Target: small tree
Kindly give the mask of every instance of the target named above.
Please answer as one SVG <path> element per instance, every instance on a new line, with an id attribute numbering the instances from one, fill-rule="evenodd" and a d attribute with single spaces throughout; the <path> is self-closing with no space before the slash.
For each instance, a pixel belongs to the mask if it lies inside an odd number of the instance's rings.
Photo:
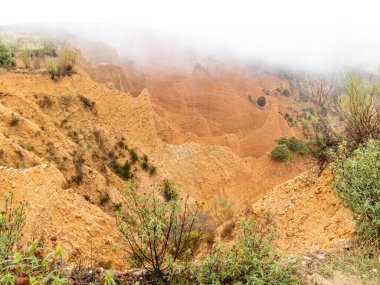
<path id="1" fill-rule="evenodd" d="M 266 98 L 264 96 L 260 96 L 257 100 L 257 104 L 261 107 L 265 106 L 266 102 Z"/>
<path id="2" fill-rule="evenodd" d="M 0 68 L 12 68 L 16 66 L 16 62 L 12 55 L 12 54 L 9 48 L 5 45 L 1 43 L 0 44 Z"/>
<path id="3" fill-rule="evenodd" d="M 196 224 L 198 212 L 198 208 L 195 204 L 194 212 L 190 210 L 190 206 L 185 200 L 184 204 L 177 200 L 173 199 L 167 202 L 163 201 L 155 192 L 148 194 L 139 194 L 130 179 L 127 183 L 126 196 L 128 205 L 117 212 L 117 219 L 120 230 L 125 239 L 134 258 L 133 263 L 136 266 L 141 266 L 153 275 L 153 277 L 161 280 L 165 280 L 167 270 L 171 267 L 174 262 L 185 259 L 190 256 L 200 237 L 199 231 L 196 230 Z"/>
<path id="4" fill-rule="evenodd" d="M 351 209 L 357 222 L 357 233 L 376 239 L 380 239 L 380 141 L 370 139 L 365 146 L 359 146 L 351 155 L 347 156 L 348 152 L 346 143 L 340 144 L 338 156 L 335 156 L 335 161 L 330 165 L 334 175 L 333 183 L 338 191 L 338 194 L 345 206 Z"/>

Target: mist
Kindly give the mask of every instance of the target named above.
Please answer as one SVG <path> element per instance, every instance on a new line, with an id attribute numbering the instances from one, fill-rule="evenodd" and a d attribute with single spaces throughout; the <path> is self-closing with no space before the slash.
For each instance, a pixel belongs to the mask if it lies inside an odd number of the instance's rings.
<path id="1" fill-rule="evenodd" d="M 376 15 L 378 10 L 376 1 L 347 1 L 336 3 L 329 1 L 171 1 L 121 1 L 117 0 L 101 1 L 66 1 L 58 7 L 45 0 L 4 2 L 1 9 L 9 12 L 2 15 L 0 22 L 1 26 L 17 25 L 36 27 L 51 33 L 58 32 L 62 35 L 102 42 L 116 48 L 119 56 L 131 59 L 143 65 L 155 60 L 165 64 L 174 65 L 179 63 L 182 53 L 191 54 L 195 61 L 210 57 L 220 60 L 235 61 L 244 65 L 256 65 L 305 71 L 328 72 L 344 68 L 353 68 L 376 71 L 380 65 L 380 38 L 376 36 L 380 33 L 380 18 Z"/>

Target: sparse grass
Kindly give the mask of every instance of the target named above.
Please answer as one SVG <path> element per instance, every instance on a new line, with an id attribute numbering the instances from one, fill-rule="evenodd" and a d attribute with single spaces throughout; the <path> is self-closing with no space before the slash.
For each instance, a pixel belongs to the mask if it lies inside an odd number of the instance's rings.
<path id="1" fill-rule="evenodd" d="M 138 158 L 138 156 L 136 150 L 134 148 L 130 148 L 129 150 L 128 148 L 129 155 L 130 153 L 131 164 L 135 164 L 137 162 Z"/>
<path id="2" fill-rule="evenodd" d="M 75 175 L 72 179 L 77 185 L 81 184 L 81 183 L 83 180 L 83 176 L 84 176 L 83 172 L 83 168 L 82 170 L 85 161 L 83 157 L 83 153 L 79 153 L 81 154 L 76 154 L 73 158 L 74 165 L 75 169 Z"/>
<path id="3" fill-rule="evenodd" d="M 352 275 L 360 279 L 370 281 L 376 284 L 380 284 L 380 251 L 379 244 L 375 244 L 372 240 L 365 240 L 361 239 L 353 239 L 348 247 L 340 249 L 330 254 L 327 259 L 318 264 L 316 270 L 325 276 L 329 277 L 333 277 L 334 271 L 340 271 L 346 274 Z"/>
<path id="4" fill-rule="evenodd" d="M 84 107 L 89 109 L 93 112 L 97 111 L 96 110 L 96 106 L 95 102 L 84 96 L 82 95 L 80 95 L 78 96 Z"/>
<path id="5" fill-rule="evenodd" d="M 43 95 L 43 98 L 37 102 L 40 107 L 43 108 L 50 108 L 53 104 L 53 102 L 50 96 L 48 95 Z"/>
<path id="6" fill-rule="evenodd" d="M 156 166 L 150 165 L 149 169 L 149 173 L 151 177 L 152 176 L 156 174 L 157 170 Z"/>
<path id="7" fill-rule="evenodd" d="M 225 225 L 221 233 L 221 238 L 231 238 L 232 236 L 232 234 L 236 226 L 236 222 L 233 220 L 231 220 Z"/>
<path id="8" fill-rule="evenodd" d="M 104 193 L 102 193 L 99 200 L 99 205 L 101 206 L 105 206 L 110 200 L 110 196 L 108 192 Z"/>

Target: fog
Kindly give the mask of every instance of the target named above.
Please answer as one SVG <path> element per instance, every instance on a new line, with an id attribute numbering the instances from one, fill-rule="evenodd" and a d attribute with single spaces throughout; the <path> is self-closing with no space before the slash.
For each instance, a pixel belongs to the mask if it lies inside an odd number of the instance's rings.
<path id="1" fill-rule="evenodd" d="M 324 0 L 298 1 L 294 0 L 238 1 L 173 1 L 169 0 L 157 1 L 127 1 L 123 0 L 89 1 L 70 0 L 53 2 L 44 0 L 3 1 L 0 5 L 2 13 L 0 19 L 0 25 L 36 25 L 67 32 L 74 35 L 91 39 L 104 41 L 118 49 L 118 53 L 142 61 L 146 53 L 152 53 L 156 47 L 167 50 L 168 60 L 175 59 L 175 53 L 179 49 L 186 52 L 194 52 L 199 55 L 231 60 L 235 59 L 244 64 L 253 64 L 316 71 L 328 71 L 348 67 L 376 71 L 380 65 L 380 19 L 377 1 L 328 1 Z"/>

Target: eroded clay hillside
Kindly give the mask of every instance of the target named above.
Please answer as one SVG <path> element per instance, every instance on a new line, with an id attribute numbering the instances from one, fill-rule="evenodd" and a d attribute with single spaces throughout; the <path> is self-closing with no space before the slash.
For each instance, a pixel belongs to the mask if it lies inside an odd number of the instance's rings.
<path id="1" fill-rule="evenodd" d="M 175 145 L 166 143 L 161 139 L 157 125 L 160 115 L 155 110 L 148 90 L 144 90 L 138 97 L 134 98 L 127 93 L 109 89 L 106 85 L 94 82 L 87 74 L 79 69 L 77 74 L 54 81 L 48 75 L 6 72 L 0 76 L 0 147 L 1 151 L 0 188 L 2 196 L 7 191 L 13 191 L 17 200 L 28 201 L 27 212 L 28 216 L 25 236 L 57 234 L 63 247 L 68 250 L 79 248 L 87 254 L 94 248 L 94 253 L 99 260 L 104 260 L 104 252 L 108 253 L 105 262 L 111 262 L 116 266 L 122 264 L 122 258 L 116 248 L 124 246 L 112 217 L 115 208 L 123 202 L 122 193 L 125 182 L 120 177 L 121 166 L 130 158 L 130 150 L 134 149 L 139 157 L 130 170 L 137 184 L 146 190 L 156 188 L 167 178 L 175 180 L 185 194 L 189 194 L 193 200 L 210 201 L 220 196 L 233 201 L 238 205 L 244 205 L 256 199 L 272 187 L 302 172 L 309 165 L 302 163 L 285 164 L 272 161 L 268 156 L 241 158 L 230 148 L 216 144 L 200 144 L 192 141 Z M 147 154 L 149 165 L 157 168 L 155 175 L 143 169 L 142 156 Z"/>

